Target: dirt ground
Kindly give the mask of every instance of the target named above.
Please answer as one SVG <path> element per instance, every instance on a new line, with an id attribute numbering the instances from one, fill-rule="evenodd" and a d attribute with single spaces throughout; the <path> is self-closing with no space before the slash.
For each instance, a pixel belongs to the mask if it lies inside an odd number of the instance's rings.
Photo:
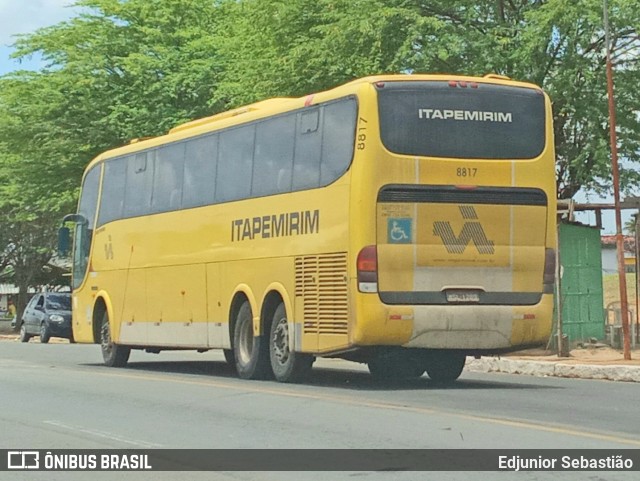
<path id="1" fill-rule="evenodd" d="M 9 341 L 20 342 L 18 334 L 4 334 L 0 333 L 0 342 L 2 341 L 6 342 Z M 52 337 L 49 342 L 54 344 L 63 343 L 69 343 L 69 340 L 61 338 Z M 36 344 L 40 342 L 38 336 L 34 336 L 28 341 Z"/>
<path id="2" fill-rule="evenodd" d="M 569 364 L 610 365 L 629 365 L 640 366 L 640 350 L 636 349 L 631 351 L 631 360 L 624 360 L 623 350 L 617 350 L 605 345 L 596 345 L 570 350 L 570 357 L 558 357 L 556 352 L 539 349 L 531 349 L 512 353 L 502 356 L 509 359 L 516 359 L 542 361 L 557 362 Z"/>

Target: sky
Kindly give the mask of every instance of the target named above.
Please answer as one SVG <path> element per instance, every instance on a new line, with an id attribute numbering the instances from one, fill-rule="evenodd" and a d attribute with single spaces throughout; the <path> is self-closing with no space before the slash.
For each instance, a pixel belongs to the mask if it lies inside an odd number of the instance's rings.
<path id="1" fill-rule="evenodd" d="M 39 28 L 49 26 L 71 18 L 78 10 L 68 6 L 73 5 L 74 0 L 0 0 L 0 75 L 19 69 L 37 69 L 41 63 L 38 58 L 29 59 L 20 63 L 9 58 L 12 51 L 11 45 L 16 41 L 15 35 L 33 32 Z"/>
<path id="2" fill-rule="evenodd" d="M 71 18 L 79 11 L 72 7 L 74 0 L 0 0 L 0 75 L 19 69 L 38 69 L 42 63 L 37 56 L 19 62 L 9 58 L 12 51 L 11 45 L 15 42 L 15 35 L 32 32 L 40 28 L 52 25 Z M 613 211 L 604 211 L 603 216 L 603 234 L 613 234 L 616 230 Z M 613 203 L 613 197 L 601 198 L 594 194 L 588 195 L 580 192 L 575 198 L 576 202 Z M 577 215 L 577 220 L 586 224 L 595 225 L 595 215 L 591 213 L 581 213 Z M 630 216 L 633 211 L 623 211 L 623 224 Z"/>

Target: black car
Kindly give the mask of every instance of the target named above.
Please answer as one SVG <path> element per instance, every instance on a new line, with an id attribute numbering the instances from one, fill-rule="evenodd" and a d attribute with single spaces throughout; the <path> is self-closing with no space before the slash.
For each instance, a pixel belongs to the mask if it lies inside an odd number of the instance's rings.
<path id="1" fill-rule="evenodd" d="M 21 342 L 28 342 L 32 336 L 39 335 L 41 343 L 47 343 L 51 337 L 60 337 L 70 339 L 73 343 L 73 337 L 71 323 L 71 295 L 68 293 L 48 292 L 34 295 L 25 308 L 22 318 L 20 328 L 20 338 Z"/>

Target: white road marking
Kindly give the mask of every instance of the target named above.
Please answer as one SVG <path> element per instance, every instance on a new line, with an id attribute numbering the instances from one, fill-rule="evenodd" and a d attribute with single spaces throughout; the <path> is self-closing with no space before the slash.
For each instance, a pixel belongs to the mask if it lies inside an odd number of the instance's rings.
<path id="1" fill-rule="evenodd" d="M 145 448 L 159 448 L 163 445 L 145 441 L 126 438 L 113 433 L 85 428 L 76 426 L 72 426 L 58 421 L 51 420 L 49 421 L 43 421 L 43 423 L 63 429 L 75 432 L 86 434 L 97 437 Z"/>

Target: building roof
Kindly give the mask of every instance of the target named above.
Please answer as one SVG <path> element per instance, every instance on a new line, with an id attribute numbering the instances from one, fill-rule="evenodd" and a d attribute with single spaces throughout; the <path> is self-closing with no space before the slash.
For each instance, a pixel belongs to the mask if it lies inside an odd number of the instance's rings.
<path id="1" fill-rule="evenodd" d="M 635 237 L 633 236 L 627 235 L 623 237 L 624 251 L 630 253 L 635 254 L 636 250 L 635 243 Z M 604 248 L 609 248 L 616 249 L 616 235 L 601 235 L 601 246 Z"/>

